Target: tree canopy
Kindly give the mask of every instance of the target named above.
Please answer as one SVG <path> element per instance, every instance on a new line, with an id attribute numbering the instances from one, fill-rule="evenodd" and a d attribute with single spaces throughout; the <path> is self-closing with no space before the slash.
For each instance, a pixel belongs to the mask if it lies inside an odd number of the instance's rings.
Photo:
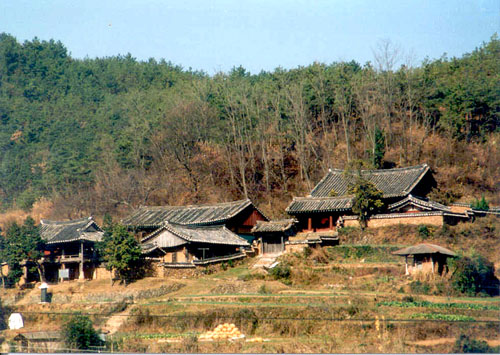
<path id="1" fill-rule="evenodd" d="M 53 200 L 59 210 L 99 215 L 142 204 L 215 202 L 247 196 L 257 201 L 270 197 L 305 193 L 329 167 L 344 168 L 351 160 L 362 159 L 381 167 L 381 159 L 394 166 L 406 166 L 426 162 L 437 170 L 439 179 L 472 195 L 480 187 L 494 195 L 499 170 L 497 142 L 500 125 L 500 41 L 496 35 L 477 49 L 458 58 L 442 58 L 424 61 L 420 66 L 405 65 L 397 66 L 378 55 L 373 63 L 339 62 L 328 64 L 317 63 L 289 70 L 281 69 L 252 75 L 241 67 L 211 76 L 183 68 L 163 60 L 138 61 L 129 54 L 97 59 L 74 59 L 60 41 L 35 39 L 21 43 L 4 32 L 0 37 L 0 198 L 3 208 L 14 205 L 29 211 L 34 202 L 43 197 Z"/>

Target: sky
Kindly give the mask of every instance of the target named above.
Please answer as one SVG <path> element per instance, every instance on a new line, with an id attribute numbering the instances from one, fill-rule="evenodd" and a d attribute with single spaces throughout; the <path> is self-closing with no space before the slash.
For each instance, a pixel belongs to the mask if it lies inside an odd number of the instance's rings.
<path id="1" fill-rule="evenodd" d="M 201 70 L 209 74 L 228 70 L 241 65 L 255 75 L 262 70 L 271 71 L 278 67 L 288 69 L 319 62 L 328 64 L 333 62 L 355 60 L 361 64 L 371 61 L 381 41 L 391 41 L 399 50 L 402 59 L 410 56 L 416 65 L 425 58 L 438 58 L 445 54 L 458 57 L 473 50 L 489 40 L 494 33 L 500 34 L 500 0 L 251 0 L 15 0 L 0 0 L 0 32 L 10 33 L 21 42 L 37 37 L 42 40 L 61 40 L 73 58 L 91 58 L 130 54 L 139 60 L 164 59 L 187 69 Z"/>

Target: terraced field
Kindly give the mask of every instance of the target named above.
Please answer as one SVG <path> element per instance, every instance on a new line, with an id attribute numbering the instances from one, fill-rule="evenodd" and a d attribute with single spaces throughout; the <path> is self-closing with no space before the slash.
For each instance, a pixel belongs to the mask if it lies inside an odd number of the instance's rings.
<path id="1" fill-rule="evenodd" d="M 500 298 L 448 297 L 435 292 L 418 293 L 419 289 L 410 288 L 415 281 L 404 276 L 401 260 L 383 257 L 387 250 L 396 247 L 361 248 L 346 246 L 308 257 L 292 255 L 283 260 L 292 266 L 289 280 L 276 280 L 262 272 L 251 271 L 251 259 L 226 270 L 219 270 L 200 278 L 152 279 L 139 280 L 126 287 L 121 285 L 110 286 L 108 281 L 72 282 L 51 287 L 53 303 L 46 305 L 38 305 L 39 290 L 35 289 L 15 298 L 11 291 L 5 291 L 0 295 L 8 307 L 23 314 L 27 330 L 57 329 L 72 312 L 81 312 L 90 316 L 95 326 L 108 331 L 107 337 L 113 345 L 113 350 L 140 352 L 244 352 L 252 353 L 275 352 L 447 352 L 452 350 L 455 339 L 462 334 L 487 341 L 493 346 L 500 341 L 499 330 Z M 197 337 L 224 323 L 235 325 L 246 337 L 241 339 L 206 341 Z M 3 330 L 4 343 L 15 336 L 15 332 Z"/>

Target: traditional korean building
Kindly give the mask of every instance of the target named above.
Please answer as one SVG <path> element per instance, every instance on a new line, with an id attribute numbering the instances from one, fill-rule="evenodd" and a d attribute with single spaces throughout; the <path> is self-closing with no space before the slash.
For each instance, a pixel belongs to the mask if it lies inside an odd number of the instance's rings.
<path id="1" fill-rule="evenodd" d="M 412 275 L 418 273 L 436 273 L 441 274 L 447 270 L 447 259 L 456 256 L 454 252 L 446 248 L 433 244 L 425 243 L 409 247 L 393 252 L 393 254 L 403 256 L 405 257 L 405 275 Z"/>
<path id="2" fill-rule="evenodd" d="M 93 273 L 98 263 L 98 257 L 95 248 L 95 243 L 101 241 L 103 234 L 102 230 L 91 217 L 67 221 L 57 221 L 41 220 L 41 237 L 46 241 L 46 248 L 45 255 L 43 259 L 43 265 L 45 277 L 48 281 L 57 282 L 60 278 L 67 279 L 77 279 L 81 280 L 93 278 Z"/>
<path id="3" fill-rule="evenodd" d="M 294 219 L 282 219 L 284 220 L 266 221 L 257 221 L 257 224 L 253 227 L 252 232 L 258 239 L 260 246 L 260 254 L 280 253 L 285 251 L 285 245 L 288 241 L 289 237 L 296 234 L 296 230 L 295 225 L 297 221 Z"/>
<path id="4" fill-rule="evenodd" d="M 174 206 L 142 206 L 121 222 L 140 237 L 144 255 L 151 260 L 159 261 L 164 267 L 191 267 L 240 258 L 246 255 L 243 250 L 250 247 L 253 236 L 250 232 L 258 221 L 268 221 L 267 217 L 259 210 L 253 204 L 249 199 L 206 205 Z"/>
<path id="5" fill-rule="evenodd" d="M 427 163 L 413 167 L 378 170 L 364 170 L 360 172 L 361 176 L 374 184 L 383 194 L 383 200 L 386 206 L 386 210 L 383 214 L 372 216 L 368 223 L 368 227 L 376 227 L 402 223 L 407 224 L 424 224 L 441 225 L 445 223 L 455 223 L 460 220 L 467 220 L 470 216 L 466 213 L 456 213 L 450 208 L 424 198 L 437 184 Z M 330 170 L 316 186 L 307 197 L 295 197 L 286 210 L 288 214 L 292 215 L 299 221 L 298 230 L 304 232 L 319 232 L 335 230 L 337 225 L 358 226 L 357 218 L 352 212 L 353 197 L 348 192 L 349 187 L 355 183 L 356 175 L 348 174 L 341 170 Z"/>
<path id="6" fill-rule="evenodd" d="M 250 235 L 251 230 L 258 221 L 266 221 L 269 219 L 258 209 L 257 209 L 249 199 L 237 201 L 205 205 L 171 206 L 141 206 L 128 217 L 122 220 L 122 224 L 134 231 L 140 236 L 143 237 L 161 227 L 165 221 L 175 224 L 189 226 L 199 226 L 224 225 L 229 230 L 237 234 L 244 235 Z"/>
<path id="7" fill-rule="evenodd" d="M 142 239 L 141 243 L 144 255 L 149 258 L 161 262 L 161 266 L 169 268 L 188 268 L 205 265 L 213 263 L 238 259 L 246 257 L 243 249 L 250 246 L 248 242 L 231 231 L 223 225 L 203 226 L 188 226 L 164 222 L 162 226 Z"/>

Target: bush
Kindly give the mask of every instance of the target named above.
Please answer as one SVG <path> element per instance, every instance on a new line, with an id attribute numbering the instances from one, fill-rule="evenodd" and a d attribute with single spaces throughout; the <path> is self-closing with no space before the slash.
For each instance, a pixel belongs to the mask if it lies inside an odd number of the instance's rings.
<path id="1" fill-rule="evenodd" d="M 454 353 L 494 353 L 498 352 L 498 349 L 490 347 L 485 341 L 471 339 L 467 336 L 462 334 L 456 340 L 453 350 Z"/>
<path id="2" fill-rule="evenodd" d="M 100 338 L 97 332 L 93 327 L 91 320 L 88 316 L 76 314 L 64 325 L 62 330 L 63 338 L 68 348 L 82 350 L 87 350 L 93 347 L 102 346 L 103 342 Z"/>
<path id="3" fill-rule="evenodd" d="M 412 293 L 423 294 L 429 294 L 430 290 L 430 286 L 428 283 L 419 281 L 415 281 L 411 283 L 410 284 L 410 288 Z"/>
<path id="4" fill-rule="evenodd" d="M 486 200 L 484 196 L 482 196 L 481 200 L 476 200 L 471 204 L 471 208 L 477 210 L 484 211 L 488 211 L 489 209 L 489 204 Z"/>
<path id="5" fill-rule="evenodd" d="M 425 225 L 419 225 L 418 228 L 418 234 L 421 239 L 427 239 L 430 235 L 431 234 L 429 228 Z"/>
<path id="6" fill-rule="evenodd" d="M 494 268 L 493 264 L 481 255 L 476 254 L 470 257 L 462 257 L 451 260 L 450 264 L 452 272 L 451 282 L 452 286 L 456 291 L 469 295 L 475 295 L 479 293 L 485 293 L 491 295 L 498 295 L 498 280 L 494 274 Z"/>
<path id="7" fill-rule="evenodd" d="M 275 279 L 280 281 L 286 284 L 290 284 L 291 268 L 289 264 L 287 263 L 281 262 L 273 268 L 269 270 L 269 274 Z"/>

